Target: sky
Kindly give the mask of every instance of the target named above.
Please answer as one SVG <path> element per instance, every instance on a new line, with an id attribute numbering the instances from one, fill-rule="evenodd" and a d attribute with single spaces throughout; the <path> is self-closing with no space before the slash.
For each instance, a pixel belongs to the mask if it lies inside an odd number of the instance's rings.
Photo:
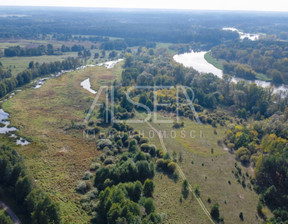
<path id="1" fill-rule="evenodd" d="M 239 10 L 262 11 L 284 11 L 288 12 L 288 0 L 275 0 L 271 1 L 267 0 L 204 0 L 173 0 L 175 1 L 167 0 L 141 0 L 143 1 L 135 0 L 0 0 L 0 5 L 13 6 L 55 6 L 78 7 L 90 7 L 113 8 L 139 8 L 162 9 L 185 9 L 208 10 Z"/>

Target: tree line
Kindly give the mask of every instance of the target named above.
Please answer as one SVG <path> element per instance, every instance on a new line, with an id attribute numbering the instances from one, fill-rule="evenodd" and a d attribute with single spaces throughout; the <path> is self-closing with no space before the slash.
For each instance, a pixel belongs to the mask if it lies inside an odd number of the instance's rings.
<path id="1" fill-rule="evenodd" d="M 4 192 L 13 197 L 10 198 L 15 198 L 17 205 L 21 211 L 29 221 L 29 223 L 52 223 L 57 224 L 61 222 L 60 216 L 59 209 L 58 205 L 46 194 L 37 188 L 32 177 L 28 172 L 26 168 L 23 160 L 16 151 L 4 145 L 0 146 L 0 185 Z"/>
<path id="2" fill-rule="evenodd" d="M 0 61 L 0 81 L 4 79 L 9 78 L 12 76 L 11 73 L 11 71 L 4 68 L 4 67 Z"/>
<path id="3" fill-rule="evenodd" d="M 19 46 L 14 46 L 4 49 L 4 56 L 7 57 L 14 57 L 19 56 L 17 57 L 32 56 L 51 55 L 55 54 L 54 53 L 53 45 L 51 44 L 46 45 L 48 46 L 42 45 L 37 46 L 39 47 L 31 48 L 22 48 Z"/>
<path id="4" fill-rule="evenodd" d="M 58 62 L 45 63 L 41 64 L 32 62 L 29 63 L 29 68 L 24 71 L 20 72 L 16 77 L 13 77 L 6 79 L 0 81 L 0 98 L 4 97 L 6 94 L 11 92 L 15 89 L 24 85 L 30 83 L 31 80 L 35 79 L 35 78 L 62 71 L 63 70 L 75 69 L 80 66 L 80 60 L 77 58 L 68 57 L 70 58 L 68 58 L 61 62 L 57 61 Z"/>
<path id="5" fill-rule="evenodd" d="M 271 79 L 273 83 L 278 84 L 288 83 L 288 72 L 287 68 L 288 64 L 288 46 L 287 42 L 279 41 L 264 40 L 254 41 L 245 40 L 243 41 L 235 41 L 228 44 L 224 44 L 214 47 L 211 52 L 212 56 L 218 59 L 224 59 L 227 63 L 224 64 L 224 71 L 228 74 L 237 76 L 243 78 L 254 79 L 256 74 L 255 72 L 264 74 Z"/>
<path id="6" fill-rule="evenodd" d="M 142 46 L 148 48 L 156 48 L 156 43 L 141 39 L 129 38 L 125 38 L 127 39 L 121 39 L 105 41 L 106 42 L 101 43 L 100 48 L 100 49 L 107 50 L 124 50 L 128 48 L 129 47 Z"/>

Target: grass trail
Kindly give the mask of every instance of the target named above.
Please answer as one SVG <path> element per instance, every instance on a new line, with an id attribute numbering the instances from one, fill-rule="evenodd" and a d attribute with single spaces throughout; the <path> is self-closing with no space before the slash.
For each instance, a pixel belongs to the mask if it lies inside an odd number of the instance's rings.
<path id="1" fill-rule="evenodd" d="M 197 196 L 193 190 L 192 185 L 191 187 L 190 182 L 188 188 L 193 195 L 196 199 L 198 203 L 204 212 L 205 214 L 211 222 L 212 223 L 214 224 L 214 221 L 213 221 L 209 212 L 203 203 L 200 197 Z M 168 152 L 166 146 L 165 146 L 162 134 L 148 122 L 146 120 L 146 122 L 151 129 L 158 135 L 160 142 L 162 148 L 165 153 L 167 153 Z M 177 170 L 179 174 L 183 181 L 187 179 L 180 166 L 176 163 Z"/>

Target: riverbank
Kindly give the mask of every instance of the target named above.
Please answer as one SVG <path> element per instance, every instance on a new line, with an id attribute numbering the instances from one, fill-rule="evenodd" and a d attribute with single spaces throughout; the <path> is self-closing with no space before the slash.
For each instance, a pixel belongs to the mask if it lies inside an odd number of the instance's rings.
<path id="1" fill-rule="evenodd" d="M 221 70 L 223 70 L 223 66 L 221 62 L 220 62 L 216 59 L 213 57 L 212 56 L 210 51 L 208 51 L 208 52 L 204 54 L 204 58 L 207 62 L 211 64 L 215 67 Z"/>
<path id="2" fill-rule="evenodd" d="M 210 51 L 209 50 L 206 54 L 205 52 L 204 58 L 207 62 L 211 64 L 215 67 L 223 71 L 223 64 L 218 60 L 212 56 Z M 267 82 L 271 82 L 273 80 L 265 75 L 266 74 L 261 73 L 257 73 L 256 78 L 258 80 Z"/>
<path id="3" fill-rule="evenodd" d="M 205 51 L 197 52 L 192 51 L 182 54 L 177 54 L 173 56 L 173 59 L 177 62 L 185 66 L 186 67 L 191 67 L 201 73 L 212 73 L 217 76 L 217 77 L 222 78 L 223 74 L 223 71 L 211 63 L 213 57 L 210 55 L 209 61 L 205 59 L 205 54 L 209 53 Z M 236 77 L 232 77 L 232 82 L 236 83 L 240 81 L 245 81 L 249 83 L 255 83 L 255 84 L 264 88 L 269 87 L 269 86 L 273 87 L 275 93 L 285 93 L 288 89 L 287 85 L 274 86 L 271 82 L 267 81 L 263 81 L 264 77 L 264 74 L 259 74 L 259 79 L 253 80 L 247 80 L 240 78 Z M 213 60 L 214 62 L 212 63 L 217 63 Z M 218 63 L 220 63 L 219 60 Z"/>

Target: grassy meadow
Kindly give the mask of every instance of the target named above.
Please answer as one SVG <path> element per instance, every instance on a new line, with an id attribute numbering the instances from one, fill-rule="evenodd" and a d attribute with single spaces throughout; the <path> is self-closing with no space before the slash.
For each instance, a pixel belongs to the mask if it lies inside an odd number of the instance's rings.
<path id="1" fill-rule="evenodd" d="M 84 111 L 90 107 L 95 96 L 81 87 L 79 83 L 89 77 L 93 89 L 98 90 L 101 84 L 110 84 L 121 72 L 121 65 L 118 64 L 114 69 L 110 70 L 103 67 L 92 67 L 66 74 L 58 78 L 49 80 L 39 89 L 30 89 L 20 92 L 13 98 L 3 104 L 3 109 L 10 113 L 11 125 L 16 126 L 19 130 L 19 134 L 30 140 L 31 144 L 21 147 L 17 147 L 18 152 L 24 157 L 27 166 L 34 176 L 36 184 L 42 189 L 49 194 L 59 203 L 64 223 L 88 223 L 90 218 L 82 209 L 79 201 L 81 196 L 75 190 L 76 182 L 81 180 L 84 172 L 89 169 L 92 159 L 96 157 L 99 153 L 96 149 L 95 141 L 88 140 L 83 137 L 82 131 L 76 130 L 68 130 L 72 120 L 75 122 L 83 122 L 86 115 Z"/>
<path id="2" fill-rule="evenodd" d="M 2 63 L 5 68 L 11 69 L 12 75 L 15 76 L 22 71 L 28 68 L 29 62 L 34 61 L 35 63 L 37 62 L 40 64 L 45 63 L 43 62 L 48 63 L 58 61 L 62 61 L 69 57 L 77 57 L 77 52 L 68 52 L 61 55 L 45 55 L 41 56 L 25 57 L 6 57 L 0 58 L 1 63 Z"/>
<path id="3" fill-rule="evenodd" d="M 58 61 L 62 61 L 69 57 L 77 57 L 78 52 L 65 52 L 60 55 L 45 55 L 41 56 L 21 57 L 0 57 L 0 61 L 6 69 L 11 69 L 12 75 L 16 75 L 27 68 L 30 61 L 41 63 L 48 63 Z M 77 45 L 81 45 L 88 49 L 93 45 L 93 43 L 88 41 L 83 42 L 79 43 L 75 41 L 64 41 L 48 40 L 50 39 L 44 40 L 34 40 L 16 39 L 14 40 L 0 39 L 0 53 L 4 54 L 5 48 L 19 46 L 22 48 L 29 48 L 38 47 L 39 45 L 43 45 L 52 44 L 55 52 L 60 50 L 62 45 L 71 47 L 76 44 Z M 93 64 L 101 60 L 100 58 L 95 60 L 93 59 L 96 52 L 102 53 L 100 52 L 102 51 L 94 49 L 95 50 L 91 50 L 91 58 L 88 59 L 88 62 Z M 103 61 L 107 59 L 109 52 L 106 52 L 107 56 Z M 100 44 L 96 43 L 98 44 L 94 44 L 98 46 Z"/>
<path id="4" fill-rule="evenodd" d="M 215 203 L 220 204 L 220 215 L 224 217 L 225 223 L 233 224 L 238 223 L 243 223 L 239 217 L 241 211 L 244 215 L 244 222 L 251 224 L 262 223 L 263 221 L 257 214 L 258 195 L 252 190 L 247 187 L 243 188 L 241 184 L 237 182 L 232 171 L 235 171 L 234 165 L 236 161 L 233 155 L 217 144 L 217 139 L 222 139 L 225 134 L 226 128 L 218 125 L 216 129 L 209 125 L 198 124 L 195 122 L 185 118 L 184 121 L 184 128 L 178 129 L 173 129 L 171 124 L 165 124 L 150 123 L 159 131 L 166 132 L 166 139 L 164 136 L 164 142 L 167 149 L 171 156 L 174 154 L 178 163 L 192 187 L 199 184 L 200 190 L 200 196 L 207 209 L 210 210 Z M 200 207 L 196 202 L 196 199 L 191 199 L 191 195 L 180 204 L 181 190 L 181 183 L 175 182 L 163 175 L 158 174 L 155 179 L 156 185 L 155 203 L 167 213 L 167 223 L 209 223 L 209 221 L 202 211 Z M 133 124 L 134 128 L 142 131 L 146 137 L 151 137 L 149 140 L 159 148 L 161 147 L 158 137 L 152 134 L 153 132 L 146 123 L 142 124 Z M 243 173 L 247 173 L 253 177 L 253 169 L 250 167 L 244 167 L 238 164 L 241 168 Z M 178 161 L 180 153 L 182 156 L 182 162 Z M 161 114 L 158 119 L 164 118 Z M 188 219 L 183 217 L 188 214 Z M 207 202 L 210 197 L 211 203 Z M 213 148 L 213 153 L 210 149 Z M 158 189 L 159 187 L 164 190 Z"/>
<path id="5" fill-rule="evenodd" d="M 223 70 L 223 67 L 222 63 L 218 60 L 212 57 L 211 53 L 209 52 L 207 52 L 204 56 L 205 60 L 209 63 L 213 65 L 215 67 L 221 70 Z"/>

